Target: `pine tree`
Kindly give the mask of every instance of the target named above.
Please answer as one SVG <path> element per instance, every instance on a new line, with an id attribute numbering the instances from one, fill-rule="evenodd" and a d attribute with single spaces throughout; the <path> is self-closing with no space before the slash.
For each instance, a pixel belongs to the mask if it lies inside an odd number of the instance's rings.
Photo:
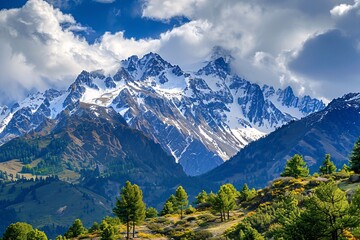
<path id="1" fill-rule="evenodd" d="M 208 200 L 208 196 L 205 190 L 203 190 L 195 197 L 196 199 L 197 200 L 193 203 L 197 204 L 197 205 L 206 203 Z"/>
<path id="2" fill-rule="evenodd" d="M 350 171 L 350 167 L 346 164 L 343 164 L 343 166 L 341 170 L 343 172 L 348 173 Z"/>
<path id="3" fill-rule="evenodd" d="M 158 211 L 154 208 L 152 207 L 150 207 L 146 209 L 146 218 L 154 218 L 158 216 Z"/>
<path id="4" fill-rule="evenodd" d="M 121 190 L 120 194 L 120 198 L 117 198 L 116 202 L 116 206 L 113 211 L 119 218 L 122 222 L 126 224 L 127 228 L 127 239 L 131 238 L 130 237 L 130 225 L 132 222 L 133 230 L 133 238 L 135 234 L 135 225 L 141 223 L 145 218 L 145 211 L 146 207 L 143 201 L 142 191 L 136 184 L 132 185 L 128 180 L 125 185 Z"/>
<path id="5" fill-rule="evenodd" d="M 33 230 L 32 226 L 26 223 L 21 222 L 17 222 L 17 223 L 10 224 L 3 235 L 3 240 L 27 240 L 27 234 Z"/>
<path id="6" fill-rule="evenodd" d="M 160 214 L 162 215 L 160 216 L 162 216 L 173 213 L 174 212 L 173 205 L 171 201 L 166 201 L 162 210 Z"/>
<path id="7" fill-rule="evenodd" d="M 208 200 L 210 204 L 212 209 L 216 212 L 220 212 L 221 221 L 222 223 L 224 219 L 223 207 L 223 202 L 221 198 L 224 196 L 219 196 L 219 194 L 214 194 L 213 192 L 209 192 L 211 193 L 207 196 L 209 196 L 209 200 Z"/>
<path id="8" fill-rule="evenodd" d="M 169 214 L 175 213 L 178 213 L 179 208 L 178 207 L 177 200 L 174 194 L 171 194 L 169 198 L 168 197 L 167 202 L 171 202 L 172 204 L 173 211 Z"/>
<path id="9" fill-rule="evenodd" d="M 187 206 L 188 202 L 188 196 L 186 192 L 182 186 L 179 186 L 176 190 L 175 194 L 177 206 L 180 208 L 180 212 L 181 220 L 183 217 L 183 209 Z"/>
<path id="10" fill-rule="evenodd" d="M 337 187 L 336 183 L 332 182 L 320 185 L 316 190 L 315 193 L 305 204 L 306 210 L 301 217 L 301 223 L 299 227 L 304 229 L 305 234 L 313 237 L 320 236 L 326 239 L 338 240 L 342 234 L 343 230 L 352 227 L 356 225 L 355 217 L 350 214 L 351 209 L 346 197 L 346 193 Z"/>
<path id="11" fill-rule="evenodd" d="M 114 228 L 109 224 L 105 221 L 103 220 L 100 227 L 101 229 L 101 240 L 111 240 L 115 239 L 114 234 Z"/>
<path id="12" fill-rule="evenodd" d="M 130 182 L 128 180 L 125 185 L 121 190 L 120 195 L 120 200 L 118 197 L 116 201 L 116 206 L 113 210 L 113 211 L 122 222 L 126 224 L 127 228 L 127 239 L 131 238 L 130 237 L 130 225 L 132 217 L 132 202 L 134 198 L 134 190 Z"/>
<path id="13" fill-rule="evenodd" d="M 355 144 L 354 145 L 351 156 L 350 157 L 350 169 L 356 173 L 360 173 L 360 136 L 359 138 Z"/>
<path id="14" fill-rule="evenodd" d="M 336 167 L 334 163 L 330 160 L 330 154 L 326 154 L 325 157 L 325 159 L 322 165 L 319 170 L 322 175 L 329 174 L 336 172 Z"/>
<path id="15" fill-rule="evenodd" d="M 144 202 L 143 201 L 143 195 L 141 190 L 138 185 L 134 184 L 133 186 L 134 190 L 134 195 L 133 212 L 134 216 L 133 217 L 133 237 L 135 237 L 135 225 L 141 224 L 144 220 L 146 216 L 146 206 Z"/>
<path id="16" fill-rule="evenodd" d="M 84 228 L 82 223 L 80 219 L 76 219 L 73 224 L 68 230 L 65 234 L 65 237 L 68 238 L 72 238 L 77 237 L 85 232 L 85 228 Z"/>
<path id="17" fill-rule="evenodd" d="M 292 177 L 296 178 L 305 177 L 309 176 L 309 170 L 305 162 L 300 155 L 296 154 L 290 159 L 288 161 L 287 159 L 286 166 L 283 173 L 280 175 L 283 177 Z"/>
<path id="18" fill-rule="evenodd" d="M 38 229 L 34 229 L 28 233 L 27 236 L 27 240 L 48 240 L 48 239 L 46 235 L 43 231 L 39 231 Z"/>
<path id="19" fill-rule="evenodd" d="M 224 217 L 225 219 L 225 213 L 227 213 L 227 218 L 229 221 L 230 217 L 230 211 L 234 209 L 236 206 L 236 200 L 239 195 L 239 193 L 232 184 L 226 184 L 221 186 L 218 195 L 221 197 L 223 204 L 224 211 L 223 209 Z"/>

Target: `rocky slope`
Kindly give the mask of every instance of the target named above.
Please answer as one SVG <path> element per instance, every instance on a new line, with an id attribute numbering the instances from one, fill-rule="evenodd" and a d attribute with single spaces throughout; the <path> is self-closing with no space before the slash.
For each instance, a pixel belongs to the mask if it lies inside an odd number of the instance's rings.
<path id="1" fill-rule="evenodd" d="M 207 181 L 224 182 L 232 182 L 239 186 L 245 183 L 259 187 L 265 186 L 267 182 L 277 177 L 283 170 L 287 159 L 296 154 L 302 155 L 310 168 L 311 172 L 318 171 L 319 167 L 324 159 L 326 153 L 331 154 L 332 159 L 338 168 L 342 167 L 344 163 L 348 163 L 348 159 L 354 144 L 360 136 L 360 93 L 352 93 L 332 101 L 324 110 L 310 115 L 298 121 L 294 121 L 284 126 L 270 134 L 266 137 L 250 144 L 224 164 L 201 177 Z"/>

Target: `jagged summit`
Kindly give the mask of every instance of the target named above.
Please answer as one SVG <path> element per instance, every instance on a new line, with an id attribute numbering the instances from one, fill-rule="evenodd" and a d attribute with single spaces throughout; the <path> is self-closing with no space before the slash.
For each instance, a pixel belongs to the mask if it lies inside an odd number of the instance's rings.
<path id="1" fill-rule="evenodd" d="M 234 58 L 231 53 L 231 51 L 224 48 L 220 46 L 214 46 L 212 50 L 210 56 L 209 58 L 208 56 L 208 61 L 213 61 L 217 59 L 222 58 L 224 59 L 225 63 L 230 64 L 233 59 L 234 61 Z"/>
<path id="2" fill-rule="evenodd" d="M 90 72 L 83 70 L 65 92 L 52 89 L 29 97 L 10 108 L 2 107 L 0 113 L 0 143 L 4 143 L 13 138 L 38 128 L 48 119 L 57 121 L 60 112 L 66 109 L 74 112 L 78 103 L 86 103 L 108 108 L 112 108 L 124 118 L 129 126 L 143 132 L 161 145 L 166 152 L 174 157 L 176 161 L 181 163 L 188 175 L 197 175 L 212 169 L 231 157 L 250 142 L 259 138 L 292 120 L 301 118 L 309 114 L 323 109 L 325 105 L 320 101 L 307 96 L 301 97 L 296 96 L 290 87 L 283 90 L 276 90 L 268 85 L 262 87 L 231 73 L 230 64 L 231 56 L 228 51 L 216 47 L 212 54 L 214 58 L 204 64 L 198 71 L 190 72 L 185 71 L 178 66 L 171 64 L 155 53 L 146 54 L 141 58 L 134 56 L 122 61 L 119 70 L 113 75 L 105 75 L 101 70 Z"/>

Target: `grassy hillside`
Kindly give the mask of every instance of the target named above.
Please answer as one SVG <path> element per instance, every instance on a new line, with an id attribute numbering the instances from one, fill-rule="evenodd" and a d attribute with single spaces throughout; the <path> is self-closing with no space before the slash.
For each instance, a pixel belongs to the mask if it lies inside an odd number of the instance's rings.
<path id="1" fill-rule="evenodd" d="M 240 189 L 236 199 L 236 207 L 229 212 L 229 218 L 222 219 L 211 201 L 200 203 L 192 203 L 196 208 L 188 207 L 182 220 L 177 212 L 162 216 L 148 218 L 136 228 L 136 239 L 187 239 L 191 240 L 210 239 L 241 239 L 240 234 L 251 234 L 252 238 L 245 239 L 285 239 L 280 237 L 286 230 L 286 225 L 297 221 L 308 209 L 308 202 L 318 194 L 318 190 L 333 183 L 335 188 L 349 200 L 356 198 L 355 191 L 360 184 L 360 176 L 343 171 L 327 175 L 318 176 L 318 175 L 301 178 L 284 177 L 273 180 L 266 188 L 255 190 L 248 189 L 251 194 L 244 195 L 244 189 Z M 120 223 L 117 218 L 105 217 L 111 210 L 106 200 L 87 190 L 54 180 L 49 182 L 43 181 L 38 183 L 30 182 L 2 186 L 1 191 L 8 192 L 6 199 L 15 203 L 21 188 L 25 189 L 24 202 L 11 204 L 6 209 L 12 208 L 22 220 L 41 228 L 49 224 L 65 221 L 70 225 L 76 218 L 80 218 L 88 228 L 94 220 L 102 225 L 94 225 L 81 235 L 75 238 L 84 239 L 90 239 L 104 236 L 103 226 L 110 225 L 114 239 L 124 239 L 126 235 L 126 226 Z M 345 227 L 337 233 L 342 237 L 336 239 L 359 239 L 360 220 L 358 214 L 353 214 L 355 227 Z M 65 191 L 68 199 L 62 198 Z M 6 200 L 2 194 L 0 201 Z M 63 227 L 62 231 L 63 235 L 67 229 Z M 332 239 L 324 237 L 315 239 Z M 34 215 L 42 217 L 34 219 Z"/>
<path id="2" fill-rule="evenodd" d="M 86 226 L 90 226 L 94 221 L 102 218 L 107 215 L 111 214 L 112 210 L 110 201 L 84 188 L 54 179 L 46 179 L 48 180 L 34 181 L 20 181 L 1 185 L 0 192 L 0 209 L 8 214 L 10 218 L 6 218 L 2 215 L 1 227 L 0 231 L 3 232 L 8 224 L 12 222 L 21 221 L 27 222 L 40 229 L 46 229 L 50 234 L 58 228 L 57 234 L 63 232 L 75 219 L 80 217 Z"/>

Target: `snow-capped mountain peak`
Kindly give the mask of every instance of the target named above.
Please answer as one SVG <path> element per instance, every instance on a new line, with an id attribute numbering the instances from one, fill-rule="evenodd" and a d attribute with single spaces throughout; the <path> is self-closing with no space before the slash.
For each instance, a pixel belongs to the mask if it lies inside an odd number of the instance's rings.
<path id="1" fill-rule="evenodd" d="M 294 119 L 298 119 L 311 113 L 322 109 L 325 105 L 320 101 L 307 96 L 301 97 L 296 96 L 290 87 L 283 90 L 276 90 L 269 86 L 259 86 L 231 73 L 230 62 L 232 58 L 229 52 L 219 48 L 214 50 L 212 57 L 200 70 L 193 72 L 188 72 L 168 62 L 156 53 L 148 53 L 141 58 L 134 56 L 122 61 L 119 69 L 113 76 L 105 75 L 101 70 L 92 72 L 82 71 L 66 91 L 59 91 L 51 89 L 43 93 L 38 93 L 15 105 L 11 108 L 0 107 L 0 144 L 12 138 L 38 128 L 47 119 L 56 119 L 62 111 L 66 109 L 71 111 L 80 102 L 106 107 L 111 107 L 124 117 L 129 126 L 140 130 L 162 146 L 167 153 L 173 155 L 177 161 L 181 163 L 185 171 L 191 175 L 198 175 L 215 167 L 232 156 L 249 143 L 274 130 L 278 127 Z"/>

